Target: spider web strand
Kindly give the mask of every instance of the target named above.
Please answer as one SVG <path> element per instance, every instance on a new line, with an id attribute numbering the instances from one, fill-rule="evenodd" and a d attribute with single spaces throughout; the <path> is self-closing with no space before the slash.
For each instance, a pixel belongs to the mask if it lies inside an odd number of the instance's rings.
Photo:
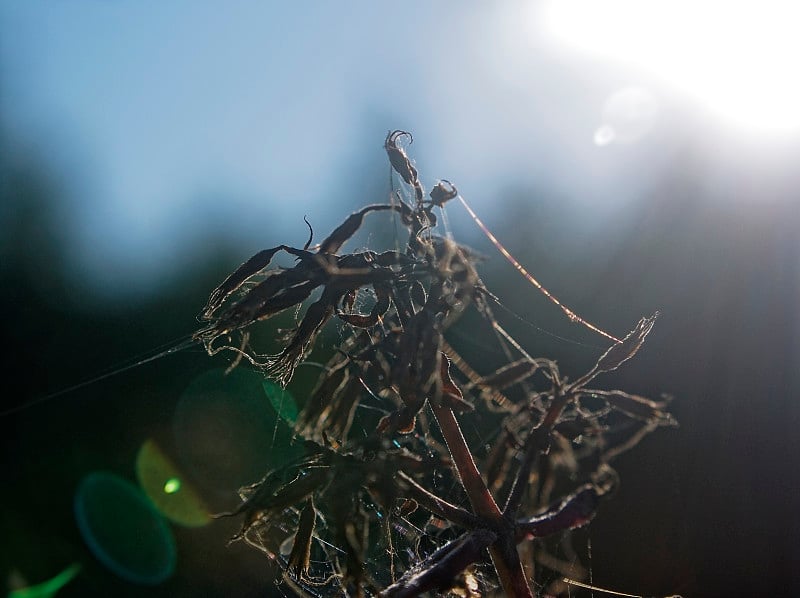
<path id="1" fill-rule="evenodd" d="M 560 308 L 565 315 L 572 321 L 578 322 L 587 328 L 604 337 L 617 343 L 621 343 L 621 340 L 606 332 L 592 324 L 578 315 L 565 305 L 542 285 L 539 281 L 530 274 L 519 261 L 514 258 L 510 253 L 487 227 L 467 203 L 465 199 L 459 193 L 458 198 L 471 217 L 482 231 L 497 249 L 517 270 L 525 279 L 542 293 L 553 303 Z"/>

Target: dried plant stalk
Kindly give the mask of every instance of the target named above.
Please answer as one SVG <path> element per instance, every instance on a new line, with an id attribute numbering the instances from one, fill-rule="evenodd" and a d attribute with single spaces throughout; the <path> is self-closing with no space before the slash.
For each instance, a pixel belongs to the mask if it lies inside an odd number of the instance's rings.
<path id="1" fill-rule="evenodd" d="M 640 350 L 656 318 L 644 318 L 621 341 L 579 317 L 535 282 L 567 315 L 614 342 L 589 371 L 568 383 L 552 360 L 531 357 L 492 317 L 488 302 L 496 301 L 477 273 L 472 251 L 434 233 L 437 210 L 459 194 L 446 180 L 437 184 L 426 200 L 418 172 L 399 141 L 411 135 L 398 130 L 387 135 L 385 146 L 392 167 L 412 200 L 407 204 L 399 192 L 393 203 L 370 205 L 351 215 L 317 247 L 298 249 L 283 245 L 257 253 L 229 276 L 211 295 L 202 317 L 208 324 L 195 337 L 212 353 L 230 349 L 285 385 L 311 350 L 322 327 L 334 317 L 343 323 L 342 342 L 322 372 L 295 425 L 296 439 L 306 448 L 304 457 L 269 473 L 244 493 L 245 501 L 228 515 L 245 517 L 237 537 L 259 548 L 280 566 L 288 588 L 300 594 L 405 597 L 436 591 L 462 596 L 501 594 L 515 598 L 533 595 L 534 590 L 583 571 L 550 551 L 543 539 L 588 524 L 618 481 L 608 461 L 660 426 L 676 425 L 663 403 L 620 391 L 589 388 L 598 376 L 622 366 Z M 508 344 L 509 363 L 492 372 L 466 362 L 445 339 L 445 333 L 465 310 L 475 308 Z M 403 251 L 338 253 L 369 213 L 391 211 L 409 232 Z M 250 327 L 287 309 L 298 308 L 319 288 L 319 297 L 311 303 L 280 353 L 263 359 L 248 347 Z M 495 420 L 500 431 L 488 452 L 469 443 L 463 434 L 461 418 L 475 411 Z M 371 290 L 376 300 L 368 313 L 353 312 L 357 296 Z M 269 267 L 279 250 L 294 256 L 298 262 L 291 268 Z M 467 206 L 476 221 L 507 258 L 511 256 Z M 290 539 L 292 548 L 287 557 L 279 548 Z M 511 258 L 529 281 L 534 278 Z"/>

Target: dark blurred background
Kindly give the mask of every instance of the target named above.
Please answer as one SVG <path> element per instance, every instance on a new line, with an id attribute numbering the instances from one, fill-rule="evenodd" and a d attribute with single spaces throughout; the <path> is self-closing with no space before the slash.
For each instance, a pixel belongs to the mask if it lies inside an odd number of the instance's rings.
<path id="1" fill-rule="evenodd" d="M 58 596 L 279 596 L 262 555 L 239 544 L 224 546 L 238 522 L 225 520 L 194 528 L 169 523 L 177 554 L 174 572 L 154 587 L 126 581 L 98 561 L 75 522 L 76 495 L 87 475 L 101 470 L 137 484 L 136 459 L 148 438 L 173 457 L 181 455 L 181 418 L 198 406 L 186 397 L 195 379 L 227 364 L 192 348 L 63 393 L 69 388 L 145 357 L 192 332 L 210 290 L 239 263 L 261 248 L 305 243 L 307 215 L 319 239 L 354 209 L 389 197 L 389 170 L 381 142 L 389 129 L 404 128 L 416 136 L 410 151 L 428 189 L 439 177 L 451 180 L 513 254 L 573 310 L 620 337 L 644 314 L 662 314 L 640 355 L 603 383 L 654 398 L 667 392 L 680 428 L 659 430 L 616 462 L 623 485 L 581 537 L 591 549 L 592 580 L 599 586 L 639 595 L 780 596 L 800 593 L 800 475 L 797 427 L 800 422 L 800 216 L 799 211 L 800 83 L 791 63 L 797 55 L 796 15 L 782 3 L 510 2 L 483 6 L 446 3 L 283 5 L 239 1 L 223 9 L 210 3 L 98 1 L 35 3 L 11 0 L 0 4 L 0 259 L 4 409 L 51 397 L 1 420 L 3 465 L 0 572 L 9 590 L 48 580 L 75 562 L 82 568 Z M 480 271 L 488 287 L 533 327 L 501 312 L 497 314 L 531 354 L 556 358 L 565 372 L 576 375 L 603 351 L 603 340 L 574 325 L 514 272 L 455 203 L 447 215 L 454 236 L 488 256 Z M 232 488 L 200 488 L 215 511 L 230 508 L 238 501 Z M 391 223 L 376 216 L 349 249 L 391 233 Z M 264 337 L 291 323 L 291 316 L 264 326 Z M 230 450 L 241 461 L 257 449 L 244 444 Z M 299 393 L 314 381 L 307 371 L 294 390 Z M 220 467 L 195 455 L 194 466 Z M 465 342 L 483 337 L 460 330 Z"/>

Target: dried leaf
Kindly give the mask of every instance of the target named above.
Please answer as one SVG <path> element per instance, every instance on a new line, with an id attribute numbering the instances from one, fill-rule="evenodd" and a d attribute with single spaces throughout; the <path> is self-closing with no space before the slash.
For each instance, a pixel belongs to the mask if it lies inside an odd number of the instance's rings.
<path id="1" fill-rule="evenodd" d="M 298 528 L 294 540 L 288 562 L 288 568 L 298 577 L 305 576 L 309 573 L 311 547 L 316 521 L 316 510 L 314 506 L 313 500 L 310 496 L 300 514 Z"/>
<path id="2" fill-rule="evenodd" d="M 441 380 L 441 403 L 459 413 L 469 412 L 474 410 L 474 406 L 470 403 L 464 400 L 462 393 L 451 377 L 450 372 L 450 360 L 444 352 L 441 352 L 440 370 Z"/>
<path id="3" fill-rule="evenodd" d="M 491 388 L 501 390 L 520 382 L 534 374 L 539 368 L 537 363 L 528 359 L 522 359 L 504 366 L 500 368 L 493 373 L 482 378 L 475 386 L 481 389 L 486 388 Z"/>
<path id="4" fill-rule="evenodd" d="M 656 401 L 640 396 L 615 390 L 613 391 L 590 391 L 589 394 L 601 397 L 607 401 L 614 409 L 620 411 L 633 418 L 644 421 L 657 423 L 660 425 L 676 425 L 676 422 L 672 415 L 665 411 L 667 401 Z"/>
<path id="5" fill-rule="evenodd" d="M 632 331 L 619 343 L 617 343 L 608 349 L 599 359 L 595 367 L 596 373 L 609 372 L 617 369 L 620 365 L 634 356 L 642 346 L 646 337 L 652 329 L 656 319 L 660 313 L 656 312 L 655 314 L 649 317 L 643 317 Z"/>

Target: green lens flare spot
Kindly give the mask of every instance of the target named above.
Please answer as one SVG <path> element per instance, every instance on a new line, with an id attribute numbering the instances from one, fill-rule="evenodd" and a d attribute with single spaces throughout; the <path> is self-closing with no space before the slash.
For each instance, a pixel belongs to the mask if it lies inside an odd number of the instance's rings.
<path id="1" fill-rule="evenodd" d="M 12 591 L 8 594 L 8 598 L 51 598 L 77 575 L 82 566 L 76 563 L 71 565 L 51 579 L 32 586 L 17 589 Z"/>
<path id="2" fill-rule="evenodd" d="M 171 521 L 186 527 L 200 527 L 208 524 L 211 520 L 208 509 L 197 490 L 189 483 L 178 467 L 164 452 L 154 440 L 148 439 L 139 450 L 136 461 L 136 474 L 141 487 L 158 511 Z"/>
<path id="3" fill-rule="evenodd" d="M 271 380 L 265 380 L 262 384 L 265 393 L 273 408 L 280 418 L 287 422 L 289 425 L 293 426 L 297 420 L 298 414 L 298 408 L 296 403 L 289 391 L 277 384 Z"/>
<path id="4" fill-rule="evenodd" d="M 96 558 L 110 570 L 123 579 L 136 584 L 153 585 L 162 583 L 173 574 L 176 563 L 176 550 L 174 537 L 167 523 L 150 501 L 136 486 L 115 474 L 103 472 L 95 472 L 86 476 L 80 483 L 75 496 L 74 508 L 77 525 L 87 545 Z"/>
<path id="5" fill-rule="evenodd" d="M 214 369 L 199 375 L 185 390 L 176 408 L 173 423 L 178 461 L 199 487 L 210 492 L 227 491 L 251 483 L 262 478 L 266 472 L 288 462 L 302 454 L 302 447 L 293 440 L 293 430 L 287 422 L 297 411 L 292 396 L 275 393 L 269 385 L 266 400 L 263 374 L 240 367 L 226 374 L 224 369 Z M 161 494 L 167 477 L 160 482 Z"/>

